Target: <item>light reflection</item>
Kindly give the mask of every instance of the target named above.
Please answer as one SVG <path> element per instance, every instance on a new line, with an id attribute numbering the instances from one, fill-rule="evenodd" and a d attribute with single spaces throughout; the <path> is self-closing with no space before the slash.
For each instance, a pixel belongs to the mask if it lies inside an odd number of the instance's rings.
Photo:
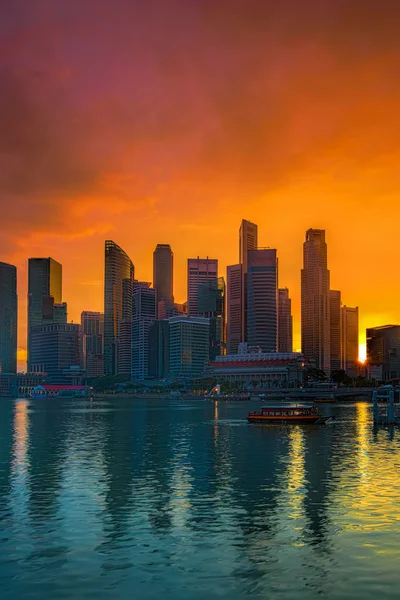
<path id="1" fill-rule="evenodd" d="M 214 401 L 214 422 L 213 433 L 214 441 L 214 445 L 216 448 L 218 444 L 219 428 L 218 424 L 219 416 L 219 408 L 218 401 Z"/>
<path id="2" fill-rule="evenodd" d="M 29 465 L 28 464 L 27 454 L 29 439 L 29 423 L 28 410 L 29 402 L 26 400 L 19 400 L 15 402 L 14 423 L 14 438 L 13 459 L 12 468 L 13 474 L 23 476 L 27 475 Z"/>
<path id="3" fill-rule="evenodd" d="M 305 461 L 304 430 L 299 427 L 295 427 L 290 429 L 289 438 L 289 463 L 287 471 L 288 475 L 287 489 L 289 496 L 289 501 L 291 509 L 290 518 L 299 518 L 302 514 L 302 509 L 305 493 Z"/>

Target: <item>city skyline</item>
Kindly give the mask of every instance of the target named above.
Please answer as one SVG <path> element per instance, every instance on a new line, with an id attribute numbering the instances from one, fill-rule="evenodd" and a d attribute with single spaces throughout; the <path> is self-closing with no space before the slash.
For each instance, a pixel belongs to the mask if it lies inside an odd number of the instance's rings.
<path id="1" fill-rule="evenodd" d="M 91 300 L 92 304 L 90 307 L 86 307 L 90 300 L 88 300 L 82 305 L 76 305 L 73 298 L 68 299 L 68 322 L 79 323 L 82 310 L 103 312 L 104 308 L 104 289 L 100 293 L 101 299 L 97 298 L 97 305 L 95 297 Z M 21 347 L 24 351 L 26 344 L 21 338 L 20 328 L 25 332 L 24 316 L 26 320 L 26 314 L 21 314 L 21 308 L 19 305 L 19 317 L 18 328 L 19 332 L 18 357 L 18 368 L 22 371 L 26 360 L 25 351 L 21 352 Z M 300 309 L 298 313 L 295 306 L 293 313 L 293 350 L 297 351 L 301 351 L 300 324 Z M 362 310 L 362 306 L 360 310 L 359 347 L 359 351 L 360 361 L 364 360 L 366 351 L 365 336 L 366 328 L 363 327 Z M 187 293 L 187 258 L 185 258 L 183 263 L 186 263 L 186 277 L 182 285 L 177 284 L 174 276 L 173 288 L 175 294 L 176 288 L 180 289 L 185 288 Z M 301 285 L 299 280 L 298 289 L 297 291 L 295 287 L 291 296 L 298 297 L 298 301 L 300 305 L 300 297 Z M 280 273 L 279 280 L 279 285 L 287 285 Z M 354 303 L 346 302 L 348 305 L 352 304 L 357 305 L 361 304 L 357 300 L 357 296 L 354 296 Z M 22 283 L 20 273 L 18 278 L 18 288 L 23 287 L 23 282 Z M 331 263 L 330 242 L 328 238 L 327 242 L 329 250 L 329 263 Z M 152 276 L 153 262 L 151 262 L 151 268 L 150 277 L 148 277 L 148 281 L 152 282 Z M 187 301 L 185 295 L 179 296 L 181 302 Z M 342 297 L 345 300 L 349 299 L 347 294 L 342 292 Z M 378 326 L 384 324 L 384 321 L 382 321 L 371 326 Z M 140 265 L 138 265 L 138 272 L 143 272 Z M 392 319 L 392 321 L 388 320 L 385 322 L 391 322 L 396 323 L 396 321 Z M 226 280 L 226 269 L 224 269 L 224 277 Z M 279 247 L 277 250 L 279 255 L 281 254 Z M 282 265 L 282 261 L 280 261 L 280 272 Z M 131 254 L 126 251 L 127 256 Z M 102 276 L 104 277 L 104 266 Z M 236 236 L 238 231 L 236 226 Z M 118 246 L 115 242 L 111 242 L 117 246 Z M 222 272 L 223 267 L 219 267 Z M 67 297 L 65 292 L 63 296 Z M 219 262 L 218 257 L 215 259 Z M 70 306 L 72 306 L 72 310 L 70 310 Z M 264 235 L 260 237 L 263 239 Z M 54 261 L 58 263 L 60 261 Z"/>

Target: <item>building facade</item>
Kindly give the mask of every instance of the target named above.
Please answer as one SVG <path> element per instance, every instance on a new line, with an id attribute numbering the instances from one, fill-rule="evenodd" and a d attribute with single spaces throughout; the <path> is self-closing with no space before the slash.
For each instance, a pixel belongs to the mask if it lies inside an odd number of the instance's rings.
<path id="1" fill-rule="evenodd" d="M 400 379 L 400 325 L 388 325 L 366 329 L 367 345 L 367 362 L 370 376 L 380 381 L 388 383 L 395 379 Z"/>
<path id="2" fill-rule="evenodd" d="M 169 344 L 170 366 L 170 377 L 180 379 L 201 377 L 209 360 L 209 319 L 197 316 L 193 317 L 178 316 L 169 319 Z"/>
<path id="3" fill-rule="evenodd" d="M 358 307 L 349 307 L 345 305 L 341 307 L 341 323 L 342 333 L 341 337 L 342 341 L 341 354 L 341 368 L 345 370 L 347 375 L 351 377 L 356 377 L 358 373 L 359 357 L 359 311 Z"/>
<path id="4" fill-rule="evenodd" d="M 236 354 L 238 351 L 238 347 L 242 340 L 242 264 L 227 266 L 227 354 Z"/>
<path id="5" fill-rule="evenodd" d="M 0 261 L 0 373 L 16 373 L 17 369 L 17 334 L 18 312 L 17 281 L 17 270 L 15 266 Z"/>
<path id="6" fill-rule="evenodd" d="M 120 327 L 123 317 L 123 297 L 124 279 L 133 282 L 134 276 L 134 267 L 132 262 L 126 253 L 114 241 L 108 240 L 105 243 L 105 264 L 104 305 L 104 369 L 105 375 L 115 375 L 119 374 L 119 359 Z"/>
<path id="7" fill-rule="evenodd" d="M 163 302 L 163 306 L 173 306 L 174 301 L 173 288 L 173 264 L 174 256 L 171 248 L 169 244 L 158 244 L 153 254 L 153 286 L 157 292 L 157 298 L 158 302 Z M 159 315 L 158 318 L 162 318 Z"/>
<path id="8" fill-rule="evenodd" d="M 150 323 L 148 335 L 149 340 L 148 344 L 148 377 L 155 379 L 167 379 L 169 375 L 169 323 L 167 319 L 157 320 Z"/>
<path id="9" fill-rule="evenodd" d="M 133 306 L 132 329 L 132 360 L 131 367 L 132 379 L 141 381 L 149 377 L 149 328 L 152 322 L 156 320 L 157 296 L 155 288 L 152 288 L 150 283 L 134 281 L 133 290 Z"/>
<path id="10" fill-rule="evenodd" d="M 226 354 L 226 333 L 225 310 L 225 282 L 223 277 L 213 280 L 209 280 L 200 284 L 198 292 L 198 309 L 199 315 L 209 319 L 210 329 L 209 360 L 214 360 L 217 356 Z"/>
<path id="11" fill-rule="evenodd" d="M 81 313 L 81 336 L 82 350 L 81 354 L 82 362 L 82 367 L 86 372 L 87 377 L 100 377 L 104 375 L 104 314 L 99 312 L 85 311 Z"/>
<path id="12" fill-rule="evenodd" d="M 59 384 L 69 383 L 70 379 L 68 373 L 73 369 L 80 371 L 81 358 L 80 355 L 80 325 L 69 323 L 54 323 L 36 326 L 31 329 L 31 339 L 30 372 L 35 373 L 46 373 L 50 383 Z"/>
<path id="13" fill-rule="evenodd" d="M 208 258 L 203 259 L 199 258 L 188 259 L 188 312 L 189 316 L 198 316 L 198 293 L 199 285 L 209 280 L 214 280 L 218 278 L 218 260 Z"/>
<path id="14" fill-rule="evenodd" d="M 332 373 L 341 369 L 342 345 L 342 328 L 341 319 L 342 315 L 341 304 L 341 292 L 336 290 L 330 290 L 329 298 L 330 306 L 330 372 Z"/>
<path id="15" fill-rule="evenodd" d="M 247 285 L 247 341 L 250 346 L 259 346 L 263 352 L 277 352 L 278 338 L 278 263 L 276 250 L 270 249 L 248 250 Z"/>
<path id="16" fill-rule="evenodd" d="M 247 323 L 247 302 L 248 298 L 247 287 L 248 257 L 248 250 L 257 250 L 258 246 L 258 226 L 250 221 L 242 220 L 239 231 L 239 262 L 242 266 L 241 273 L 242 277 L 241 290 L 241 342 L 247 341 L 247 334 L 248 330 Z"/>
<path id="17" fill-rule="evenodd" d="M 303 268 L 301 272 L 301 328 L 302 350 L 305 357 L 313 366 L 324 371 L 328 376 L 330 373 L 330 304 L 329 300 L 330 280 L 330 273 L 327 267 L 327 245 L 325 239 L 325 231 L 318 229 L 309 229 L 306 233 L 306 238 L 303 248 Z"/>
<path id="18" fill-rule="evenodd" d="M 293 349 L 293 321 L 291 309 L 291 299 L 289 296 L 289 292 L 288 288 L 280 288 L 278 291 L 278 352 L 283 353 L 291 353 Z"/>
<path id="19" fill-rule="evenodd" d="M 62 265 L 50 257 L 45 258 L 30 258 L 28 262 L 28 300 L 27 343 L 27 354 L 28 372 L 30 361 L 30 346 L 31 328 L 42 324 L 46 320 L 52 320 L 54 304 L 58 305 L 62 303 Z M 51 319 L 48 318 L 51 312 Z"/>
<path id="20" fill-rule="evenodd" d="M 218 382 L 226 381 L 230 383 L 238 383 L 244 386 L 251 386 L 263 388 L 275 388 L 298 387 L 302 385 L 304 381 L 305 362 L 304 357 L 301 353 L 269 353 L 253 351 L 251 348 L 249 352 L 240 352 L 239 354 L 217 357 L 215 361 L 210 364 L 210 373 L 215 377 Z"/>

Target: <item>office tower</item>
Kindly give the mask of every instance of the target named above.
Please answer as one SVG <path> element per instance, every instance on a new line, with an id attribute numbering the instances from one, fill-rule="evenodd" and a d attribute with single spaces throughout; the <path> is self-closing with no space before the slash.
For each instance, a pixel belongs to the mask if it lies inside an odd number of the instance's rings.
<path id="1" fill-rule="evenodd" d="M 209 349 L 209 360 L 214 361 L 217 356 L 226 354 L 226 337 L 225 314 L 225 282 L 222 276 L 220 278 L 204 282 L 199 284 L 198 293 L 198 314 L 209 319 L 210 340 Z"/>
<path id="2" fill-rule="evenodd" d="M 379 381 L 390 382 L 394 379 L 400 378 L 400 325 L 386 325 L 378 327 L 370 328 L 366 329 L 367 345 L 367 362 L 371 377 Z"/>
<path id="3" fill-rule="evenodd" d="M 293 322 L 291 310 L 291 301 L 288 288 L 278 289 L 278 352 L 287 353 L 291 353 L 293 349 L 293 343 L 292 324 Z"/>
<path id="4" fill-rule="evenodd" d="M 16 373 L 17 369 L 17 317 L 18 309 L 17 286 L 17 270 L 15 266 L 0 261 L 0 373 Z"/>
<path id="5" fill-rule="evenodd" d="M 150 323 L 148 335 L 149 340 L 148 353 L 148 377 L 156 379 L 167 379 L 169 374 L 169 324 L 168 320 L 157 320 Z"/>
<path id="6" fill-rule="evenodd" d="M 123 304 L 123 283 L 125 279 L 133 281 L 134 277 L 134 266 L 126 253 L 113 241 L 107 240 L 105 243 L 105 270 L 104 301 L 104 369 L 105 375 L 115 375 L 119 373 L 119 367 L 118 362 L 119 354 L 120 332 L 120 324 L 122 320 Z"/>
<path id="7" fill-rule="evenodd" d="M 241 341 L 243 342 L 247 341 L 247 283 L 248 261 L 248 250 L 257 250 L 258 246 L 258 229 L 257 225 L 246 220 L 243 219 L 239 231 L 239 262 L 242 266 L 241 304 Z"/>
<path id="8" fill-rule="evenodd" d="M 27 325 L 28 329 L 27 336 L 28 366 L 30 362 L 30 334 L 31 328 L 42 324 L 44 320 L 48 318 L 50 306 L 62 303 L 62 265 L 50 257 L 46 258 L 30 258 L 28 262 L 28 321 Z"/>
<path id="9" fill-rule="evenodd" d="M 303 247 L 303 268 L 301 272 L 301 321 L 302 351 L 306 359 L 317 368 L 322 370 L 329 375 L 330 371 L 330 316 L 329 303 L 330 273 L 327 267 L 327 245 L 325 239 L 325 231 L 318 229 L 309 229 L 306 233 L 306 240 Z"/>
<path id="10" fill-rule="evenodd" d="M 332 373 L 341 369 L 342 336 L 341 315 L 342 315 L 341 306 L 341 291 L 330 290 L 329 296 L 330 308 L 330 371 Z"/>
<path id="11" fill-rule="evenodd" d="M 341 309 L 342 344 L 341 361 L 341 368 L 345 370 L 347 375 L 351 377 L 356 377 L 358 373 L 359 351 L 359 312 L 358 307 L 349 307 L 344 305 Z"/>
<path id="12" fill-rule="evenodd" d="M 119 342 L 119 348 L 118 371 L 119 374 L 130 375 L 132 368 L 132 329 L 133 307 L 133 287 L 134 283 L 129 279 L 124 279 L 122 283 L 122 318 L 119 327 L 120 331 Z"/>
<path id="13" fill-rule="evenodd" d="M 247 341 L 250 346 L 259 346 L 263 352 L 276 352 L 278 339 L 278 262 L 276 250 L 272 249 L 248 250 L 247 287 Z"/>
<path id="14" fill-rule="evenodd" d="M 179 316 L 169 318 L 170 378 L 186 378 L 190 379 L 202 376 L 205 367 L 209 359 L 209 319 L 197 316 L 192 317 Z"/>
<path id="15" fill-rule="evenodd" d="M 157 298 L 158 302 L 163 302 L 163 307 L 168 305 L 173 306 L 174 301 L 173 290 L 173 253 L 169 244 L 158 244 L 153 254 L 153 286 L 157 292 Z"/>
<path id="16" fill-rule="evenodd" d="M 99 312 L 84 311 L 81 315 L 81 332 L 82 350 L 81 355 L 83 368 L 86 372 L 87 377 L 100 377 L 104 375 L 104 351 L 103 347 L 104 341 L 104 314 Z"/>
<path id="17" fill-rule="evenodd" d="M 198 292 L 199 284 L 211 279 L 218 279 L 218 260 L 206 258 L 204 259 L 199 258 L 193 259 L 188 259 L 188 312 L 189 316 L 194 316 L 198 315 Z"/>
<path id="18" fill-rule="evenodd" d="M 242 264 L 227 266 L 227 354 L 236 354 L 242 338 Z"/>
<path id="19" fill-rule="evenodd" d="M 69 371 L 73 368 L 79 370 L 81 362 L 80 355 L 80 326 L 76 324 L 66 323 L 55 323 L 49 324 L 38 325 L 31 328 L 31 346 L 29 370 L 36 373 L 47 373 L 51 384 L 62 384 L 69 383 Z"/>
<path id="20" fill-rule="evenodd" d="M 133 307 L 132 330 L 132 379 L 137 380 L 143 380 L 149 376 L 148 367 L 148 351 L 149 329 L 150 325 L 156 318 L 157 295 L 155 288 L 151 288 L 149 283 L 135 281 L 133 288 Z"/>

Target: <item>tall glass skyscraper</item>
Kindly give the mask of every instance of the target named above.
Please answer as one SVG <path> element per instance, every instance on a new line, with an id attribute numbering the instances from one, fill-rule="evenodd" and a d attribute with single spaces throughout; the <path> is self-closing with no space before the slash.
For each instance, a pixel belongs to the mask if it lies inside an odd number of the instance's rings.
<path id="1" fill-rule="evenodd" d="M 291 299 L 289 296 L 289 292 L 288 288 L 280 288 L 278 291 L 278 352 L 288 353 L 293 351 L 293 328 L 292 326 L 293 322 L 291 310 Z"/>
<path id="2" fill-rule="evenodd" d="M 104 301 L 104 369 L 105 375 L 115 375 L 119 373 L 118 355 L 119 355 L 118 349 L 120 338 L 120 325 L 123 318 L 123 296 L 124 280 L 129 280 L 133 283 L 134 275 L 134 266 L 127 254 L 114 241 L 108 240 L 105 243 L 105 270 Z"/>
<path id="3" fill-rule="evenodd" d="M 199 284 L 198 295 L 198 314 L 209 319 L 210 327 L 210 338 L 209 357 L 210 361 L 214 361 L 217 356 L 226 354 L 226 337 L 225 314 L 225 282 L 223 277 L 205 282 Z"/>
<path id="4" fill-rule="evenodd" d="M 18 309 L 17 292 L 17 270 L 15 266 L 0 261 L 0 373 L 16 373 L 17 367 L 17 313 Z"/>
<path id="5" fill-rule="evenodd" d="M 61 304 L 62 300 L 62 265 L 50 257 L 45 258 L 30 258 L 28 262 L 28 339 L 27 347 L 28 353 L 28 370 L 29 372 L 30 356 L 31 329 L 42 324 L 47 314 L 49 305 Z"/>
<path id="6" fill-rule="evenodd" d="M 318 229 L 309 229 L 306 233 L 306 238 L 303 248 L 303 268 L 301 272 L 301 325 L 302 351 L 306 359 L 311 361 L 316 368 L 323 370 L 326 374 L 330 374 L 330 273 L 327 267 L 327 245 L 325 239 L 325 231 Z"/>
<path id="7" fill-rule="evenodd" d="M 148 363 L 149 357 L 148 353 L 149 331 L 150 324 L 156 319 L 157 293 L 155 289 L 150 287 L 150 284 L 145 282 L 135 282 L 133 288 L 133 306 L 132 329 L 132 378 L 135 380 L 143 380 L 149 376 Z"/>
<path id="8" fill-rule="evenodd" d="M 247 293 L 247 304 L 248 308 L 247 321 L 247 341 L 250 346 L 259 346 L 263 352 L 276 352 L 278 337 L 278 263 L 276 250 L 272 249 L 248 250 Z"/>
<path id="9" fill-rule="evenodd" d="M 188 312 L 189 316 L 195 316 L 199 314 L 198 309 L 198 292 L 200 284 L 209 280 L 214 280 L 218 278 L 218 259 L 201 258 L 197 257 L 197 258 L 188 259 Z"/>
<path id="10" fill-rule="evenodd" d="M 169 244 L 158 244 L 153 254 L 153 286 L 156 290 L 157 294 L 157 302 L 163 302 L 163 306 L 172 307 L 174 301 L 173 288 L 173 253 Z"/>
<path id="11" fill-rule="evenodd" d="M 342 334 L 341 319 L 342 312 L 341 309 L 341 292 L 337 290 L 330 290 L 329 296 L 330 310 L 330 369 L 332 373 L 341 369 Z"/>

